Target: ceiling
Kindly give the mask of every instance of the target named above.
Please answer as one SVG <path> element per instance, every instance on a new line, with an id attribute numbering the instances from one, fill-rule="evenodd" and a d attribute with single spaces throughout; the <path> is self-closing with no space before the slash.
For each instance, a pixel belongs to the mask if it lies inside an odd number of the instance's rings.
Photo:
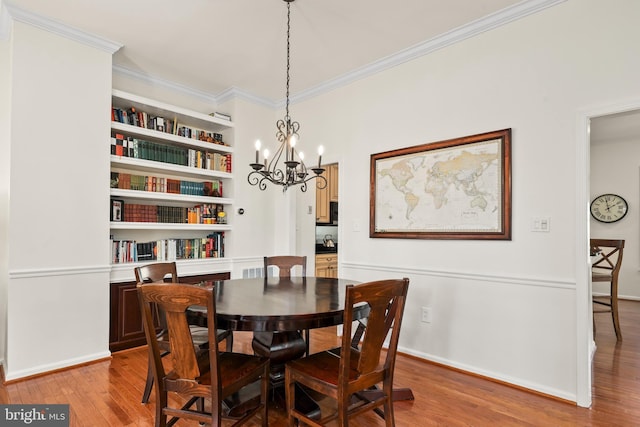
<path id="1" fill-rule="evenodd" d="M 113 41 L 124 46 L 113 55 L 115 68 L 152 80 L 168 82 L 215 97 L 228 90 L 236 90 L 272 102 L 284 99 L 286 62 L 286 2 L 282 0 L 104 0 L 0 0 L 6 6 L 10 15 L 33 15 L 41 21 L 52 22 Z M 480 32 L 565 0 L 404 0 L 400 1 L 364 0 L 296 0 L 291 5 L 291 94 L 307 91 L 356 73 L 392 58 L 408 58 L 411 50 L 429 41 L 462 38 L 473 34 L 470 28 L 480 28 Z"/>
<path id="2" fill-rule="evenodd" d="M 592 144 L 598 144 L 616 141 L 632 140 L 636 140 L 640 141 L 640 110 L 633 110 L 624 112 L 598 117 L 591 119 L 590 126 L 590 140 Z"/>

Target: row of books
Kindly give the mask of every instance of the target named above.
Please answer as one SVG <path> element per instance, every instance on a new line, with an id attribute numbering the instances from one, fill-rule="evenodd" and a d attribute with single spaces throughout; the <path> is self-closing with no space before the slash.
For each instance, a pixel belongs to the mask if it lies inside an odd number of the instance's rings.
<path id="1" fill-rule="evenodd" d="M 224 232 L 217 232 L 208 235 L 203 238 L 179 239 L 165 239 L 147 242 L 137 242 L 133 240 L 111 240 L 112 264 L 155 261 L 173 261 L 187 259 L 220 258 L 224 257 Z"/>
<path id="2" fill-rule="evenodd" d="M 125 137 L 123 134 L 117 133 L 111 137 L 111 144 L 110 149 L 112 155 L 160 162 L 197 168 L 227 172 L 231 172 L 232 156 L 230 153 L 221 153 L 198 150 L 167 144 L 147 141 L 131 137 Z"/>
<path id="3" fill-rule="evenodd" d="M 124 222 L 166 223 L 177 224 L 216 224 L 221 223 L 226 224 L 226 215 L 224 211 L 224 205 L 218 204 L 201 204 L 189 208 L 183 207 L 136 204 L 118 201 L 121 211 L 121 217 Z"/>
<path id="4" fill-rule="evenodd" d="M 135 175 L 127 173 L 117 172 L 111 172 L 110 188 L 114 188 L 131 190 L 180 194 L 199 196 L 219 197 L 223 197 L 223 183 L 219 180 L 201 182 L 197 182 L 173 179 L 161 177 L 141 175 Z"/>
<path id="5" fill-rule="evenodd" d="M 195 139 L 224 145 L 222 134 L 179 124 L 176 118 L 172 119 L 165 117 L 149 114 L 143 111 L 139 111 L 134 107 L 127 109 L 112 107 L 111 116 L 111 120 L 117 122 L 143 128 L 155 130 L 160 132 L 173 134 L 192 139 Z"/>
<path id="6" fill-rule="evenodd" d="M 172 119 L 165 117 L 149 114 L 145 112 L 139 111 L 134 107 L 128 109 L 124 109 L 116 107 L 112 107 L 111 116 L 111 120 L 117 122 L 162 132 L 175 134 L 178 124 L 176 119 Z"/>

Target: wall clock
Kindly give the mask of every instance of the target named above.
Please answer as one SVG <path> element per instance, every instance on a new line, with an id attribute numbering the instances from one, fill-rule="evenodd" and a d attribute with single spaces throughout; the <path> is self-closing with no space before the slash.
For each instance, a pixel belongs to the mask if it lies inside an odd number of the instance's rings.
<path id="1" fill-rule="evenodd" d="M 600 222 L 611 223 L 621 220 L 628 212 L 628 204 L 624 198 L 615 194 L 604 194 L 599 196 L 598 196 L 591 202 L 590 209 L 592 217 Z"/>

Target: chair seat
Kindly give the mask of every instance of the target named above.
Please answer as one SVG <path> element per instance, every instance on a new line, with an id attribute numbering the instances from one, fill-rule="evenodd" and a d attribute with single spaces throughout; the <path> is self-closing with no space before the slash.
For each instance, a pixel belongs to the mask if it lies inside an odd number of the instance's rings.
<path id="1" fill-rule="evenodd" d="M 192 337 L 194 345 L 200 348 L 208 348 L 208 331 L 206 327 L 202 327 L 193 325 L 189 325 L 190 330 Z M 168 343 L 168 333 L 164 333 L 158 336 L 158 343 L 161 349 L 167 351 L 169 350 Z M 232 334 L 232 330 L 227 330 L 217 329 L 216 334 L 218 342 L 222 341 Z"/>
<path id="2" fill-rule="evenodd" d="M 337 387 L 339 379 L 339 369 L 340 359 L 339 352 L 335 349 L 312 354 L 304 358 L 295 360 L 288 362 L 288 368 L 292 371 L 304 374 L 306 376 L 315 378 L 317 381 Z M 359 352 L 352 349 L 352 357 L 350 361 L 351 367 L 349 371 L 349 381 L 355 380 L 358 376 L 357 368 Z"/>
<path id="3" fill-rule="evenodd" d="M 609 273 L 592 272 L 592 281 L 604 281 L 608 282 L 612 280 L 612 275 Z"/>
<path id="4" fill-rule="evenodd" d="M 268 358 L 254 356 L 242 353 L 220 352 L 218 361 L 220 370 L 223 374 L 221 378 L 221 382 L 223 393 L 223 398 L 235 392 L 242 387 L 237 387 L 238 379 L 244 377 L 249 372 L 262 371 L 264 368 L 264 364 L 268 362 Z M 208 372 L 199 378 L 199 382 L 204 385 L 211 385 L 211 379 L 210 372 Z M 231 388 L 232 384 L 235 387 Z"/>

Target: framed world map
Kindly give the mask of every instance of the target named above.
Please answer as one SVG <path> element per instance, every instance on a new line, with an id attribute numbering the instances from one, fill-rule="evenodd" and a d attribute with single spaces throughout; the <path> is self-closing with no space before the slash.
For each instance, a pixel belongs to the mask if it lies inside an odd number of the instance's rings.
<path id="1" fill-rule="evenodd" d="M 371 155 L 370 178 L 370 237 L 379 238 L 468 239 L 511 240 L 511 128 L 394 150 Z"/>

